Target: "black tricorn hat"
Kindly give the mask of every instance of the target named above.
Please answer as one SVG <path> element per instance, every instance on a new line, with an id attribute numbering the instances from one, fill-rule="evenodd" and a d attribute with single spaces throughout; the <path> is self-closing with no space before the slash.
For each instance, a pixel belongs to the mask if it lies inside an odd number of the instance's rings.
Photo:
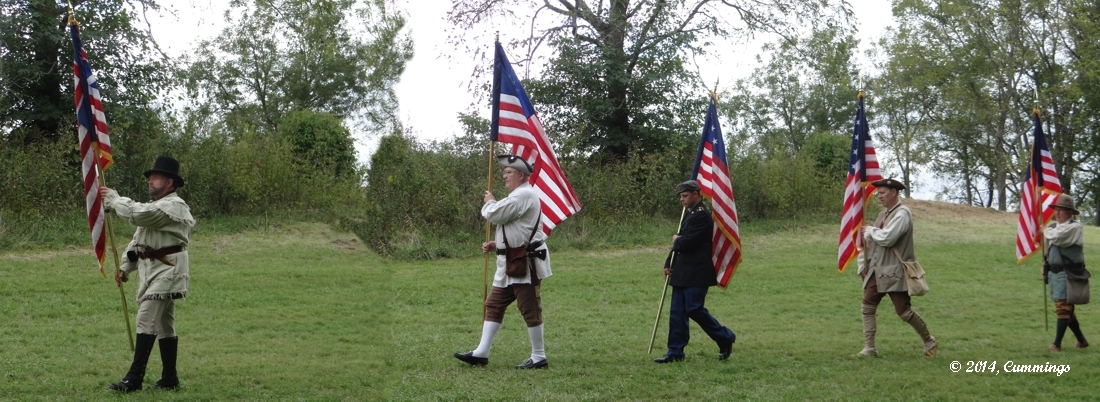
<path id="1" fill-rule="evenodd" d="M 887 178 L 889 179 L 884 179 L 875 181 L 870 184 L 876 187 L 881 187 L 892 188 L 900 191 L 906 189 L 905 185 L 899 181 L 892 178 Z"/>
<path id="2" fill-rule="evenodd" d="M 165 175 L 173 179 L 174 188 L 178 189 L 184 186 L 184 179 L 178 175 L 179 167 L 179 162 L 173 158 L 166 156 L 158 156 L 154 163 L 153 167 L 142 174 L 147 178 L 153 173 L 157 173 Z"/>

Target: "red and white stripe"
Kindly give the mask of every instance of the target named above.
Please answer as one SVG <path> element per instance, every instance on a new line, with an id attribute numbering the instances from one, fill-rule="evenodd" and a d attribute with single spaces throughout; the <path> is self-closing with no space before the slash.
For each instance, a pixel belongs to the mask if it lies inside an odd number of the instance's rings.
<path id="1" fill-rule="evenodd" d="M 841 273 L 851 261 L 855 259 L 864 246 L 863 239 L 859 232 L 865 221 L 864 210 L 867 201 L 874 192 L 876 187 L 869 183 L 882 179 L 881 172 L 875 151 L 873 142 L 869 137 L 863 141 L 864 151 L 863 160 L 857 160 L 850 168 L 846 180 L 838 253 L 838 269 Z M 860 150 L 853 149 L 852 153 L 856 153 Z"/>
<path id="2" fill-rule="evenodd" d="M 542 212 L 543 231 L 548 234 L 560 223 L 581 209 L 577 195 L 563 173 L 541 122 L 536 113 L 531 114 L 530 118 L 526 117 L 519 98 L 513 95 L 502 93 L 500 96 L 498 141 L 513 144 L 512 154 L 522 157 L 535 168 L 529 183 L 539 190 Z"/>
<path id="3" fill-rule="evenodd" d="M 715 268 L 719 287 L 725 289 L 728 285 L 730 279 L 735 272 L 742 259 L 742 248 L 737 215 L 732 184 L 726 161 L 714 157 L 715 153 L 713 149 L 714 141 L 706 141 L 704 146 L 697 178 L 702 193 L 710 199 L 713 219 L 712 258 Z"/>
<path id="4" fill-rule="evenodd" d="M 71 26 L 74 43 L 74 55 L 80 55 L 74 58 L 73 70 L 74 74 L 74 95 L 77 118 L 78 137 L 87 217 L 94 249 L 101 275 L 106 276 L 103 266 L 106 244 L 105 214 L 101 197 L 98 191 L 100 174 L 113 164 L 113 156 L 101 99 L 96 78 L 92 72 L 86 55 L 80 42 L 78 28 Z"/>
<path id="5" fill-rule="evenodd" d="M 1051 206 L 1062 192 L 1062 188 L 1056 172 L 1051 153 L 1045 147 L 1038 149 L 1040 160 L 1040 172 L 1036 171 L 1033 163 L 1029 163 L 1029 173 L 1021 192 L 1021 205 L 1018 220 L 1018 226 L 1016 244 L 1016 255 L 1018 264 L 1023 262 L 1041 247 L 1042 235 L 1042 227 L 1047 224 L 1054 214 L 1054 210 Z M 1043 135 L 1040 130 L 1036 135 Z M 1046 145 L 1044 140 L 1041 144 Z"/>

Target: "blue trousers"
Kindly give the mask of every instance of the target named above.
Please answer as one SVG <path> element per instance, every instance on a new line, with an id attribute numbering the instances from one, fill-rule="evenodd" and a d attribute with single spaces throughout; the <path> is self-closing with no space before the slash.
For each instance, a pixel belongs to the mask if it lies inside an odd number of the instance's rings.
<path id="1" fill-rule="evenodd" d="M 709 287 L 673 287 L 670 305 L 670 317 L 667 355 L 682 356 L 690 338 L 688 318 L 695 321 L 711 339 L 720 344 L 729 342 L 733 342 L 735 336 L 733 331 L 719 323 L 704 306 L 705 300 Z"/>

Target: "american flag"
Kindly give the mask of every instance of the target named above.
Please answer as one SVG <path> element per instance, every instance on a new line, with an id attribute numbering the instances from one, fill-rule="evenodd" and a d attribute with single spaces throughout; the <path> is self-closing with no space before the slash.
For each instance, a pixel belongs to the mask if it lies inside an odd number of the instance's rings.
<path id="1" fill-rule="evenodd" d="M 97 81 L 93 74 L 79 36 L 79 28 L 75 21 L 71 21 L 70 30 L 74 47 L 74 80 L 75 102 L 85 198 L 88 219 L 93 244 L 101 275 L 105 276 L 103 265 L 106 243 L 105 216 L 101 197 L 98 192 L 100 173 L 113 164 L 113 159 Z"/>
<path id="2" fill-rule="evenodd" d="M 733 190 L 727 163 L 726 151 L 715 104 L 715 99 L 712 94 L 697 155 L 691 178 L 699 183 L 702 195 L 711 200 L 711 211 L 713 220 L 712 257 L 719 287 L 725 289 L 742 259 L 741 240 Z"/>
<path id="3" fill-rule="evenodd" d="M 839 242 L 838 261 L 838 271 L 843 272 L 847 265 L 857 257 L 864 244 L 859 231 L 864 224 L 864 205 L 876 188 L 870 183 L 882 179 L 881 173 L 865 116 L 864 103 L 864 95 L 861 91 L 858 95 L 858 106 L 853 132 L 849 170 L 847 174 Z"/>
<path id="4" fill-rule="evenodd" d="M 1062 188 L 1046 141 L 1041 122 L 1040 112 L 1036 109 L 1033 113 L 1034 119 L 1034 139 L 1029 163 L 1026 171 L 1024 184 L 1021 190 L 1021 206 L 1019 212 L 1016 246 L 1017 265 L 1024 261 L 1041 247 L 1042 227 L 1048 223 L 1054 212 L 1051 206 L 1062 192 Z"/>
<path id="5" fill-rule="evenodd" d="M 535 168 L 529 183 L 539 190 L 542 213 L 543 230 L 547 235 L 561 222 L 582 208 L 576 194 L 561 168 L 540 120 L 505 54 L 501 44 L 497 41 L 495 48 L 492 113 L 490 140 L 513 144 L 512 154 L 522 157 Z"/>

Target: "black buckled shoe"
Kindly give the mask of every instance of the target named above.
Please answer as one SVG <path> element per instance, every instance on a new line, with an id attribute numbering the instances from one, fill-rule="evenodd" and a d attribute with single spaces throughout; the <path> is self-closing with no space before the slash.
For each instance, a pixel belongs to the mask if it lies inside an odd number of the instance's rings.
<path id="1" fill-rule="evenodd" d="M 546 359 L 540 360 L 542 361 L 534 362 L 532 359 L 528 358 L 525 362 L 519 365 L 515 366 L 516 369 L 540 369 L 548 367 L 548 360 Z"/>
<path id="2" fill-rule="evenodd" d="M 119 382 L 115 383 L 109 385 L 109 389 L 126 393 L 142 390 L 142 384 L 125 379 L 124 379 Z"/>
<path id="3" fill-rule="evenodd" d="M 684 355 L 666 355 L 662 357 L 652 360 L 656 363 L 661 364 L 675 362 L 684 361 Z"/>
<path id="4" fill-rule="evenodd" d="M 470 365 L 475 366 L 484 366 L 488 364 L 489 359 L 481 357 L 476 357 L 472 355 L 472 351 L 464 353 L 455 352 L 454 357 Z"/>

